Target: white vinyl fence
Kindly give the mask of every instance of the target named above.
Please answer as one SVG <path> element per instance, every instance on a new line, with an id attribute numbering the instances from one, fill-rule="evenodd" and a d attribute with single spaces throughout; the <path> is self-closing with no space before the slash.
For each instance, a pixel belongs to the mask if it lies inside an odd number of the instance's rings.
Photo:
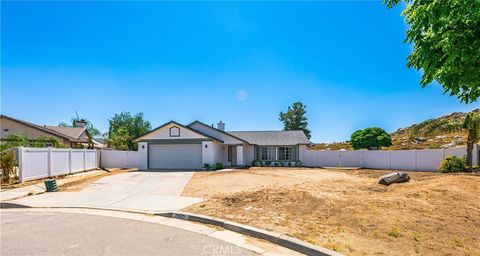
<path id="1" fill-rule="evenodd" d="M 423 171 L 432 171 L 436 170 L 443 159 L 448 156 L 457 156 L 463 158 L 466 156 L 466 147 L 456 147 L 458 148 L 444 149 L 408 150 L 394 150 L 390 151 L 370 150 L 352 150 L 348 151 L 334 150 L 306 150 L 302 155 L 301 160 L 305 166 L 320 167 L 356 167 L 376 169 L 410 170 Z M 473 153 L 473 163 L 478 164 L 479 151 L 476 146 Z"/>
<path id="2" fill-rule="evenodd" d="M 139 155 L 138 151 L 128 151 L 106 150 L 101 150 L 101 161 L 100 166 L 103 168 L 138 168 L 139 164 Z"/>
<path id="3" fill-rule="evenodd" d="M 82 171 L 98 168 L 99 164 L 99 158 L 97 150 L 61 148 L 33 148 L 19 147 L 17 151 L 19 170 L 19 178 L 20 182 L 59 175 L 65 174 L 69 174 Z"/>
<path id="4" fill-rule="evenodd" d="M 139 156 L 138 151 L 95 150 L 89 149 L 51 148 L 36 148 L 20 147 L 16 150 L 19 167 L 19 172 L 18 174 L 20 182 L 65 174 L 69 174 L 99 168 L 138 168 Z"/>

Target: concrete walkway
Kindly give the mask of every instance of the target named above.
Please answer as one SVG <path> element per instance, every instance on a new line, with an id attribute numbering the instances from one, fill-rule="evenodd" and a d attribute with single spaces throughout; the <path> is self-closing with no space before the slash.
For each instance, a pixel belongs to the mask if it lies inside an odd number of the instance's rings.
<path id="1" fill-rule="evenodd" d="M 146 172 L 138 171 L 125 173 L 104 177 L 89 185 L 83 190 L 79 192 L 61 192 L 47 193 L 31 196 L 9 201 L 9 202 L 34 207 L 86 207 L 107 209 L 138 210 L 152 212 L 175 210 L 179 210 L 204 200 L 200 198 L 188 197 L 179 196 L 192 176 L 194 172 Z"/>

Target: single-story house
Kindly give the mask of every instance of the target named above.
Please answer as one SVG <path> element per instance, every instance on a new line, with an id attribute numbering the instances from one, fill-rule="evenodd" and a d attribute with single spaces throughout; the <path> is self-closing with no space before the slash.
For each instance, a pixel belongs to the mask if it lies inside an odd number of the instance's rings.
<path id="1" fill-rule="evenodd" d="M 175 121 L 171 121 L 162 125 L 146 134 L 139 137 L 135 140 L 138 144 L 139 158 L 139 169 L 200 169 L 204 163 L 212 164 L 219 162 L 226 166 L 243 166 L 250 165 L 253 160 L 266 161 L 298 161 L 310 143 L 304 132 L 300 130 L 292 131 L 225 131 L 225 123 L 220 121 L 216 128 L 198 121 L 185 125 L 180 124 Z"/>
<path id="2" fill-rule="evenodd" d="M 26 135 L 28 139 L 33 141 L 42 136 L 51 136 L 67 147 L 75 148 L 81 145 L 84 146 L 92 145 L 92 143 L 89 139 L 89 135 L 84 122 L 77 122 L 77 127 L 71 127 L 39 125 L 7 116 L 2 114 L 0 117 L 0 139 L 5 140 L 10 134 L 17 133 L 22 133 Z M 44 146 L 46 147 L 53 146 L 48 143 Z"/>

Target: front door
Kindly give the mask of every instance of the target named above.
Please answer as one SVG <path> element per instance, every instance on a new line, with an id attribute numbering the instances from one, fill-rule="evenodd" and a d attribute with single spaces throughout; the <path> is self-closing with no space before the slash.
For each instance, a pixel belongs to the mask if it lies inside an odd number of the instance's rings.
<path id="1" fill-rule="evenodd" d="M 236 146 L 228 146 L 228 162 L 229 162 L 231 166 L 233 166 L 237 165 L 237 153 Z"/>

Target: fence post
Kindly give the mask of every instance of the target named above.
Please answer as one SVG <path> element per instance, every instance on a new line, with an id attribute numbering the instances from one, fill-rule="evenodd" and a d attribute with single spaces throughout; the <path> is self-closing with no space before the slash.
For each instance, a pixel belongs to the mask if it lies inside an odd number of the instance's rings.
<path id="1" fill-rule="evenodd" d="M 103 162 L 102 164 L 103 156 L 103 149 L 100 149 L 99 152 L 100 154 L 98 155 L 100 155 L 98 164 L 99 166 L 99 168 L 103 168 Z"/>
<path id="2" fill-rule="evenodd" d="M 414 150 L 415 156 L 415 171 L 419 170 L 418 169 L 417 164 L 417 150 L 416 149 Z"/>
<path id="3" fill-rule="evenodd" d="M 23 160 L 24 146 L 23 148 L 22 146 L 18 148 L 18 159 L 19 177 L 19 181 L 22 182 L 23 182 L 25 178 L 24 177 L 24 171 L 23 166 L 24 168 Z"/>
<path id="4" fill-rule="evenodd" d="M 50 147 L 48 147 L 47 163 L 49 164 L 47 166 L 48 170 L 48 177 L 51 177 L 52 175 L 52 148 Z"/>
<path id="5" fill-rule="evenodd" d="M 83 152 L 83 171 L 87 170 L 86 169 L 86 150 L 84 147 Z"/>
<path id="6" fill-rule="evenodd" d="M 101 163 L 102 159 L 102 150 L 95 149 L 95 166 L 96 168 L 100 168 Z"/>
<path id="7" fill-rule="evenodd" d="M 339 151 L 339 159 L 338 164 L 339 162 L 339 168 L 343 167 L 342 166 L 342 151 Z"/>
<path id="8" fill-rule="evenodd" d="M 392 167 L 392 152 L 390 149 L 389 154 L 389 168 L 391 171 Z"/>
<path id="9" fill-rule="evenodd" d="M 361 154 L 360 167 L 363 168 L 364 168 L 363 164 L 364 160 L 364 152 L 366 151 L 362 150 L 361 149 Z"/>
<path id="10" fill-rule="evenodd" d="M 69 163 L 68 162 L 69 170 L 70 175 L 72 172 L 72 148 L 69 148 L 69 155 L 68 159 Z"/>

